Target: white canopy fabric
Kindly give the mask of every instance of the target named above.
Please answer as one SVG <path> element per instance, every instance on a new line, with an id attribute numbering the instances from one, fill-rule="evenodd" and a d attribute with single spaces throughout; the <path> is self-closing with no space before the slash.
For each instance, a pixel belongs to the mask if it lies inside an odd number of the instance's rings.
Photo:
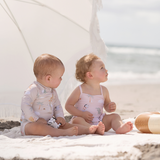
<path id="1" fill-rule="evenodd" d="M 40 55 L 44 53 L 53 54 L 62 60 L 66 68 L 62 83 L 58 89 L 58 93 L 63 105 L 71 89 L 75 88 L 76 82 L 74 79 L 75 63 L 79 58 L 86 54 L 93 52 L 96 54 L 105 54 L 106 52 L 105 46 L 99 34 L 98 23 L 96 13 L 101 5 L 101 0 L 59 0 L 0 0 L 0 72 L 1 76 L 0 85 L 0 117 L 16 117 L 20 116 L 20 108 L 21 98 L 25 89 L 35 80 L 33 72 L 33 64 L 35 59 Z"/>

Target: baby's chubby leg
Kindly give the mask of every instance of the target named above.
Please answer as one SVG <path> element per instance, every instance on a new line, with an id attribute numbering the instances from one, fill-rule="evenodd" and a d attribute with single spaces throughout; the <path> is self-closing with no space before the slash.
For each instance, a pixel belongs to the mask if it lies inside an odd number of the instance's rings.
<path id="1" fill-rule="evenodd" d="M 57 129 L 52 127 L 47 124 L 39 122 L 31 122 L 27 124 L 26 123 L 25 130 L 25 134 L 28 135 L 33 135 L 44 136 L 49 135 L 53 137 L 64 136 L 70 136 L 77 135 L 78 133 L 78 127 L 74 126 L 71 127 L 66 129 Z"/>
<path id="2" fill-rule="evenodd" d="M 89 127 L 90 133 L 94 133 L 102 135 L 104 134 L 105 128 L 104 124 L 101 122 L 98 123 L 98 125 L 92 125 L 88 123 L 81 117 L 77 117 L 73 119 L 72 122 L 74 124 L 80 124 L 84 126 Z"/>
<path id="3" fill-rule="evenodd" d="M 127 122 L 123 124 L 123 123 L 120 116 L 118 114 L 112 113 L 114 114 L 106 115 L 104 116 L 102 121 L 105 125 L 105 131 L 107 131 L 111 129 L 111 128 L 118 134 L 124 134 L 131 131 L 133 128 L 133 124 L 131 122 Z"/>
<path id="4" fill-rule="evenodd" d="M 120 126 L 116 131 L 117 134 L 124 134 L 131 131 L 133 128 L 133 124 L 131 122 L 127 122 L 123 124 L 120 124 Z"/>
<path id="5" fill-rule="evenodd" d="M 78 133 L 79 135 L 84 134 L 94 134 L 96 131 L 98 127 L 97 125 L 91 125 L 85 121 L 82 117 L 77 117 L 72 120 L 72 124 L 68 123 L 68 125 L 73 126 L 77 126 L 78 128 Z"/>
<path id="6" fill-rule="evenodd" d="M 80 124 L 73 124 L 67 123 L 62 127 L 65 128 L 69 128 L 75 126 L 79 127 L 78 128 L 78 135 L 87 134 L 94 134 L 97 128 L 98 127 L 93 125 L 87 126 Z"/>

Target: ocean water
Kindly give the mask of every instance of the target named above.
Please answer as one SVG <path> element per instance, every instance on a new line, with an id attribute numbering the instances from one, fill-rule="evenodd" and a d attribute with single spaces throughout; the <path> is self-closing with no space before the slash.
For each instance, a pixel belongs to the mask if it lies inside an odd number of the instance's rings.
<path id="1" fill-rule="evenodd" d="M 108 71 L 108 79 L 107 83 L 110 84 L 125 84 L 144 83 L 160 83 L 160 48 L 154 48 L 138 47 L 118 46 L 111 45 L 107 45 L 108 50 L 107 54 L 103 60 Z"/>

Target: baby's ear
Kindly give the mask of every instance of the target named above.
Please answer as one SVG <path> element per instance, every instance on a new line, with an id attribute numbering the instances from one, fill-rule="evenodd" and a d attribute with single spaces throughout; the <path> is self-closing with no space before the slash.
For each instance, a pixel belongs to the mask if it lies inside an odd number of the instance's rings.
<path id="1" fill-rule="evenodd" d="M 91 73 L 92 72 L 87 72 L 86 75 L 87 78 L 91 79 L 93 77 Z"/>
<path id="2" fill-rule="evenodd" d="M 48 75 L 45 77 L 46 81 L 50 81 L 51 77 L 51 75 Z"/>

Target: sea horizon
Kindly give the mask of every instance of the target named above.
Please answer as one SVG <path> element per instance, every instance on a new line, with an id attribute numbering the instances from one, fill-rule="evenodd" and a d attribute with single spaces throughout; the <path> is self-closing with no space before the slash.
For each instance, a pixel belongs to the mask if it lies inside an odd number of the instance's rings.
<path id="1" fill-rule="evenodd" d="M 160 83 L 160 48 L 148 47 L 143 46 L 125 45 L 110 44 L 106 44 L 107 48 L 107 54 L 103 57 L 105 58 L 102 57 L 108 71 L 108 79 L 107 84 L 133 84 L 138 83 L 142 84 L 143 83 Z"/>

